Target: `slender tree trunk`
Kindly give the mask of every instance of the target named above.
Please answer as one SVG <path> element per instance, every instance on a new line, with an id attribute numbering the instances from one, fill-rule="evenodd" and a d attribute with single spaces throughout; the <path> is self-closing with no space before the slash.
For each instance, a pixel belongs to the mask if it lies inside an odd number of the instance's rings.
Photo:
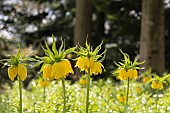
<path id="1" fill-rule="evenodd" d="M 140 45 L 140 49 L 141 61 L 145 60 L 146 61 L 143 66 L 147 69 L 149 67 L 151 67 L 153 71 L 160 75 L 165 71 L 165 67 L 164 48 L 164 9 L 163 0 L 143 0 L 142 7 L 142 13 L 141 28 Z"/>
<path id="2" fill-rule="evenodd" d="M 92 7 L 91 0 L 76 0 L 76 23 L 74 31 L 74 44 L 75 46 L 78 42 L 81 46 L 84 46 L 85 45 L 87 34 L 90 39 L 91 35 L 91 27 L 92 11 Z"/>
<path id="3" fill-rule="evenodd" d="M 91 38 L 91 29 L 92 13 L 92 7 L 91 0 L 76 0 L 76 22 L 74 30 L 74 43 L 75 47 L 79 42 L 79 45 L 84 46 L 85 46 L 86 38 L 88 34 L 88 41 L 89 40 L 90 40 L 89 38 Z M 78 75 L 74 77 L 79 77 L 81 75 L 80 70 L 79 71 L 76 67 L 75 74 Z M 76 79 L 78 78 L 73 78 Z"/>

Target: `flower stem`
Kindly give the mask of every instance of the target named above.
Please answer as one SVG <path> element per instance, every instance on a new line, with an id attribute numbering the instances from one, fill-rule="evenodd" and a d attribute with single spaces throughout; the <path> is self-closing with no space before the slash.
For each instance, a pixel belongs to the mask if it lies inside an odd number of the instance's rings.
<path id="1" fill-rule="evenodd" d="M 19 93 L 20 97 L 19 106 L 19 113 L 22 113 L 22 82 L 19 76 Z"/>
<path id="2" fill-rule="evenodd" d="M 45 89 L 46 89 L 44 85 L 43 90 L 43 100 L 45 104 L 46 95 L 46 93 Z"/>
<path id="3" fill-rule="evenodd" d="M 87 86 L 86 91 L 86 112 L 84 113 L 88 113 L 89 101 L 89 97 L 90 83 L 90 68 L 88 68 L 87 80 L 87 84 L 86 88 Z"/>
<path id="4" fill-rule="evenodd" d="M 158 97 L 158 90 L 155 92 L 157 93 L 156 100 L 156 109 L 157 109 Z"/>
<path id="5" fill-rule="evenodd" d="M 66 93 L 65 86 L 65 82 L 64 78 L 62 78 L 62 82 L 63 90 L 63 113 L 66 113 Z"/>
<path id="6" fill-rule="evenodd" d="M 128 79 L 127 83 L 128 81 L 127 86 L 126 98 L 126 102 L 124 106 L 124 113 L 127 113 L 128 111 L 128 101 L 129 89 L 130 79 L 128 77 Z"/>

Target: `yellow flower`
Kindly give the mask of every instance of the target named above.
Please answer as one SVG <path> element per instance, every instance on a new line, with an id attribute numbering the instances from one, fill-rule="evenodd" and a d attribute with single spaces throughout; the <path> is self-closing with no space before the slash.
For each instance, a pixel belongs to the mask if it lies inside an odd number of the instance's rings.
<path id="1" fill-rule="evenodd" d="M 45 64 L 43 68 L 43 78 L 46 79 L 52 80 L 53 78 L 53 76 L 51 76 L 51 72 L 52 66 L 51 64 Z"/>
<path id="2" fill-rule="evenodd" d="M 159 90 L 163 89 L 163 83 L 162 82 L 158 82 L 157 86 Z"/>
<path id="3" fill-rule="evenodd" d="M 134 79 L 138 78 L 138 74 L 137 70 L 128 69 L 127 74 L 127 75 L 130 79 Z"/>
<path id="4" fill-rule="evenodd" d="M 160 82 L 153 81 L 151 85 L 151 88 L 154 89 L 160 90 L 163 89 L 163 84 L 164 83 Z"/>
<path id="5" fill-rule="evenodd" d="M 17 74 L 17 67 L 16 66 L 12 66 L 8 68 L 8 74 L 9 78 L 13 81 Z"/>
<path id="6" fill-rule="evenodd" d="M 27 75 L 27 68 L 22 64 L 18 64 L 18 66 L 12 66 L 8 68 L 8 74 L 9 78 L 13 81 L 17 75 L 17 73 L 20 78 L 20 80 L 24 81 L 26 79 Z"/>
<path id="7" fill-rule="evenodd" d="M 99 72 L 101 75 L 102 71 L 102 66 L 101 62 L 94 62 L 94 63 L 90 69 L 90 75 L 95 74 L 93 75 L 97 75 Z"/>
<path id="8" fill-rule="evenodd" d="M 88 70 L 89 66 L 91 69 L 94 63 L 94 58 L 92 57 L 90 57 L 90 59 L 87 57 L 79 57 L 77 60 L 75 67 L 81 68 L 80 69 L 80 71 L 85 71 L 87 74 Z"/>
<path id="9" fill-rule="evenodd" d="M 143 82 L 146 83 L 152 78 L 150 76 L 146 76 L 144 77 L 143 78 Z"/>
<path id="10" fill-rule="evenodd" d="M 22 64 L 18 64 L 18 75 L 20 78 L 20 80 L 24 81 L 26 79 L 27 75 L 27 68 Z"/>
<path id="11" fill-rule="evenodd" d="M 60 62 L 55 62 L 52 66 L 51 73 L 51 77 L 54 77 L 56 79 L 64 78 L 70 73 L 72 73 L 73 75 L 74 71 L 72 70 L 71 63 L 69 62 L 70 61 L 65 59 Z"/>
<path id="12" fill-rule="evenodd" d="M 86 85 L 87 82 L 86 79 L 80 79 L 79 82 L 81 85 Z"/>
<path id="13" fill-rule="evenodd" d="M 73 72 L 70 61 L 66 59 L 65 59 L 61 61 L 62 67 L 63 65 L 63 70 L 66 76 L 67 75 L 70 73 L 74 74 L 74 70 Z"/>
<path id="14" fill-rule="evenodd" d="M 43 80 L 39 82 L 39 85 L 42 87 L 48 86 L 50 83 L 49 81 L 45 81 Z"/>
<path id="15" fill-rule="evenodd" d="M 126 100 L 126 96 L 119 94 L 117 96 L 118 101 L 122 103 L 124 103 Z"/>
<path id="16" fill-rule="evenodd" d="M 119 76 L 118 74 L 118 79 L 123 80 L 127 80 L 128 78 L 127 73 L 125 69 L 120 69 L 119 71 L 118 69 Z"/>

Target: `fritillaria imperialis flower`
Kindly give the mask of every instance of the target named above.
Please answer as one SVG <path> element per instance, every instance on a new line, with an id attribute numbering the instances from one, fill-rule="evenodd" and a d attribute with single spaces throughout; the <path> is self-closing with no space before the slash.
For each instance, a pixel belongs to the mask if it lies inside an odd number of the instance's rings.
<path id="1" fill-rule="evenodd" d="M 18 64 L 18 66 L 10 66 L 8 69 L 8 74 L 9 78 L 13 81 L 17 75 L 17 73 L 19 78 L 20 76 L 20 80 L 24 81 L 26 79 L 27 75 L 27 68 L 23 65 L 25 64 Z"/>
<path id="2" fill-rule="evenodd" d="M 152 81 L 151 86 L 152 89 L 162 90 L 164 87 L 163 88 L 163 83 L 159 81 L 160 82 L 156 81 Z"/>
<path id="3" fill-rule="evenodd" d="M 118 68 L 114 73 L 117 77 L 117 78 L 121 80 L 136 79 L 138 78 L 138 73 L 137 69 L 141 69 L 138 67 L 141 63 L 142 64 L 145 62 L 138 62 L 138 58 L 137 56 L 133 62 L 130 60 L 130 59 L 129 55 L 125 53 L 124 54 L 122 50 L 120 50 L 124 57 L 124 61 L 123 59 L 122 62 L 116 63 L 115 61 L 115 63 L 118 67 Z"/>
<path id="4" fill-rule="evenodd" d="M 88 72 L 88 68 L 90 68 L 90 75 L 94 74 L 95 75 L 99 74 L 100 73 L 101 74 L 102 73 L 102 69 L 103 65 L 102 66 L 101 62 L 96 61 L 95 63 L 94 57 L 86 58 L 88 57 L 78 57 L 77 62 L 75 66 L 75 67 L 79 67 L 80 69 L 80 71 L 85 71 L 87 73 Z"/>
<path id="5" fill-rule="evenodd" d="M 8 59 L 4 59 L 0 60 L 2 64 L 5 60 L 4 66 L 2 67 L 8 66 L 8 75 L 11 81 L 15 81 L 14 80 L 17 76 L 18 74 L 18 79 L 22 81 L 24 81 L 26 79 L 27 75 L 27 69 L 25 65 L 28 65 L 26 64 L 22 63 L 28 59 L 26 57 L 25 59 L 22 55 L 21 57 L 20 46 L 18 43 L 19 47 L 19 49 L 16 55 L 17 56 L 11 55 L 12 56 Z"/>
<path id="6" fill-rule="evenodd" d="M 123 80 L 127 80 L 128 78 L 133 79 L 139 78 L 138 77 L 138 73 L 136 69 L 132 70 L 134 69 L 129 69 L 126 71 L 125 69 L 122 69 L 118 70 L 119 75 L 118 73 L 118 79 Z"/>
<path id="7" fill-rule="evenodd" d="M 42 75 L 43 78 L 49 80 L 57 79 L 66 78 L 69 74 L 70 73 L 74 74 L 74 72 L 71 65 L 70 61 L 67 58 L 66 60 L 66 56 L 72 52 L 74 52 L 75 48 L 75 47 L 65 50 L 65 44 L 63 40 L 62 41 L 61 39 L 62 43 L 58 51 L 56 48 L 56 45 L 55 38 L 52 34 L 53 41 L 52 45 L 52 49 L 48 48 L 50 47 L 48 46 L 46 40 L 45 43 L 46 48 L 45 49 L 42 45 L 42 49 L 44 50 L 46 56 L 40 57 L 36 56 L 36 58 L 39 60 L 35 60 L 38 62 L 34 65 L 37 66 L 41 64 L 41 63 L 43 64 L 40 71 L 42 71 L 43 74 Z"/>
<path id="8" fill-rule="evenodd" d="M 43 78 L 46 79 L 52 80 L 53 79 L 59 79 L 64 78 L 70 73 L 74 74 L 74 70 L 73 72 L 70 61 L 66 59 L 63 59 L 63 60 L 59 62 L 55 62 L 54 64 L 45 64 L 43 68 Z"/>

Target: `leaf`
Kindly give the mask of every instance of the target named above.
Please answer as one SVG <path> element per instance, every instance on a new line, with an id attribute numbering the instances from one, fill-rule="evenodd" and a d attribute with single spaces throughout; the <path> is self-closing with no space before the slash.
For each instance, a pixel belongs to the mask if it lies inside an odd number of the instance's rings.
<path id="1" fill-rule="evenodd" d="M 99 45 L 95 48 L 94 53 L 98 54 L 97 53 L 101 50 L 101 47 L 103 43 L 103 40 L 100 45 Z"/>
<path id="2" fill-rule="evenodd" d="M 74 48 L 70 48 L 65 51 L 65 54 L 67 54 L 71 53 L 75 51 L 76 47 L 72 47 Z"/>
<path id="3" fill-rule="evenodd" d="M 65 44 L 62 39 L 61 37 L 61 42 L 62 42 L 59 49 L 59 55 L 62 50 L 63 48 L 63 44 L 64 46 Z"/>
<path id="4" fill-rule="evenodd" d="M 46 63 L 49 63 L 53 61 L 49 58 L 51 57 L 43 56 L 45 57 L 41 57 L 41 60 Z"/>
<path id="5" fill-rule="evenodd" d="M 108 50 L 106 50 L 101 54 L 104 54 L 104 55 L 101 60 L 98 61 L 103 62 L 105 58 L 106 54 L 105 55 L 106 51 Z"/>
<path id="6" fill-rule="evenodd" d="M 20 43 L 18 41 L 18 49 L 19 49 L 17 53 L 17 56 L 16 56 L 19 61 L 21 54 L 20 47 Z"/>
<path id="7" fill-rule="evenodd" d="M 52 46 L 52 50 L 54 53 L 56 57 L 58 54 L 58 52 L 56 48 L 55 38 L 53 34 L 52 35 L 53 41 Z"/>
<path id="8" fill-rule="evenodd" d="M 41 46 L 43 50 L 44 50 L 45 54 L 51 58 L 51 60 L 54 60 L 54 56 L 52 52 L 48 50 L 43 48 L 42 44 Z"/>
<path id="9" fill-rule="evenodd" d="M 42 63 L 44 62 L 42 61 L 37 62 L 36 65 L 35 63 L 33 67 L 37 67 L 38 66 Z"/>

